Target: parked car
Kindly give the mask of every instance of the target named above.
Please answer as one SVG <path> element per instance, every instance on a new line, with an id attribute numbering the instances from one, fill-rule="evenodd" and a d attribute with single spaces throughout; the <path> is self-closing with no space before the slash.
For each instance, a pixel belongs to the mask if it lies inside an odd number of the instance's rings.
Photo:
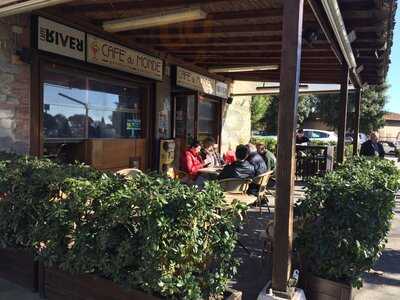
<path id="1" fill-rule="evenodd" d="M 271 139 L 277 140 L 277 136 L 275 135 L 270 135 L 265 131 L 253 131 L 252 133 L 252 137 L 254 138 Z"/>
<path id="2" fill-rule="evenodd" d="M 353 143 L 354 139 L 353 141 L 353 134 L 349 133 L 346 133 L 345 136 L 345 143 L 349 144 Z"/>
<path id="3" fill-rule="evenodd" d="M 310 139 L 312 141 L 332 142 L 336 142 L 337 144 L 338 138 L 335 132 L 331 131 L 327 131 L 314 129 L 304 129 L 304 135 Z"/>
<path id="4" fill-rule="evenodd" d="M 382 144 L 385 154 L 390 155 L 395 155 L 397 147 L 396 146 L 393 142 L 389 141 L 380 141 L 381 145 Z"/>
<path id="5" fill-rule="evenodd" d="M 345 138 L 345 143 L 352 143 L 354 139 L 354 134 L 352 133 L 346 133 Z M 363 133 L 359 133 L 359 144 L 362 144 L 368 140 L 368 139 L 367 135 Z"/>

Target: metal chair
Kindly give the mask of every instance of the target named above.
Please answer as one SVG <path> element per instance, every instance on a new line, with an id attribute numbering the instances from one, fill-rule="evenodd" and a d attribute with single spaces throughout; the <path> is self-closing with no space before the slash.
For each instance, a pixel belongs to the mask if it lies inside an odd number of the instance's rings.
<path id="1" fill-rule="evenodd" d="M 175 169 L 174 172 L 174 179 L 178 180 L 182 183 L 191 185 L 193 182 L 190 177 L 189 174 L 181 170 Z"/>
<path id="2" fill-rule="evenodd" d="M 253 183 L 258 186 L 257 196 L 257 200 L 256 202 L 260 207 L 260 213 L 262 208 L 261 209 L 262 200 L 266 200 L 267 207 L 269 214 L 270 212 L 269 201 L 266 195 L 269 193 L 269 194 L 273 196 L 273 195 L 267 188 L 268 183 L 269 181 L 272 177 L 274 173 L 274 171 L 268 171 L 253 178 L 252 183 Z"/>
<path id="3" fill-rule="evenodd" d="M 249 205 L 257 201 L 257 197 L 250 195 L 246 194 L 250 184 L 252 182 L 251 179 L 245 179 L 230 178 L 226 179 L 219 180 L 219 184 L 224 191 L 225 199 L 228 204 L 232 203 L 235 199 L 244 204 Z"/>
<path id="4" fill-rule="evenodd" d="M 237 200 L 242 203 L 249 205 L 256 201 L 256 197 L 251 195 L 247 195 L 247 191 L 251 182 L 251 179 L 243 179 L 229 178 L 225 179 L 219 180 L 219 184 L 224 191 L 225 198 L 225 202 L 229 205 L 235 200 Z M 237 241 L 240 246 L 250 255 L 252 254 L 247 247 L 238 239 Z M 237 228 L 238 232 L 241 228 Z"/>
<path id="5" fill-rule="evenodd" d="M 125 169 L 121 169 L 115 173 L 125 177 L 133 177 L 137 175 L 141 175 L 145 174 L 140 170 L 135 168 L 127 168 Z"/>

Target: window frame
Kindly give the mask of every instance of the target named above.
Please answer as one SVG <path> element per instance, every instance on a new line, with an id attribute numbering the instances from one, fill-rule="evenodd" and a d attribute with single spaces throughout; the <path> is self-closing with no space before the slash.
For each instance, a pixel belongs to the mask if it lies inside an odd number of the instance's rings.
<path id="1" fill-rule="evenodd" d="M 94 139 L 128 139 L 126 138 L 115 137 L 105 138 L 94 138 L 89 136 L 87 120 L 86 121 L 85 137 L 73 138 L 46 138 L 44 135 L 44 123 L 43 116 L 44 112 L 43 108 L 44 104 L 44 80 L 45 68 L 49 66 L 56 65 L 57 69 L 55 70 L 64 72 L 70 76 L 77 75 L 88 81 L 94 80 L 92 81 L 102 82 L 109 85 L 113 85 L 130 88 L 144 88 L 146 96 L 142 104 L 141 121 L 142 119 L 142 135 L 139 139 L 146 139 L 150 137 L 149 124 L 149 106 L 152 88 L 149 80 L 140 80 L 136 78 L 132 78 L 121 74 L 117 71 L 106 68 L 94 66 L 87 64 L 82 64 L 79 66 L 74 62 L 68 60 L 58 59 L 55 62 L 53 58 L 45 56 L 47 57 L 40 59 L 40 78 L 39 82 L 40 96 L 40 100 L 42 108 L 41 112 L 42 116 L 40 121 L 41 125 L 42 144 L 41 148 L 43 149 L 44 143 L 74 143 Z"/>
<path id="2" fill-rule="evenodd" d="M 147 144 L 150 146 L 154 138 L 155 104 L 156 94 L 155 92 L 156 84 L 155 80 L 142 77 L 115 70 L 101 66 L 85 63 L 72 59 L 54 54 L 44 52 L 39 50 L 35 50 L 32 56 L 31 79 L 31 96 L 30 105 L 31 109 L 30 136 L 30 154 L 41 157 L 43 155 L 45 139 L 43 128 L 43 117 L 44 113 L 43 108 L 43 69 L 45 64 L 55 64 L 65 68 L 75 74 L 85 73 L 105 80 L 111 83 L 119 84 L 122 81 L 133 84 L 140 85 L 146 88 L 147 92 L 147 103 L 144 103 L 143 110 L 144 111 L 143 134 L 142 139 L 147 140 Z M 68 143 L 81 142 L 89 139 L 84 139 L 74 140 L 70 139 L 65 141 Z M 62 142 L 65 140 L 62 139 L 57 142 Z M 150 152 L 153 151 L 151 146 Z"/>

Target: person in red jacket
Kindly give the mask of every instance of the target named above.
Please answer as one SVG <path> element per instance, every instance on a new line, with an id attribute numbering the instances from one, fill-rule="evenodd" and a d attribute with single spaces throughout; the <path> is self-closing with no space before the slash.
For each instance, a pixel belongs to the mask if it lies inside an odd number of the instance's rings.
<path id="1" fill-rule="evenodd" d="M 182 157 L 181 162 L 181 166 L 182 170 L 189 174 L 192 180 L 196 179 L 198 174 L 198 170 L 199 170 L 205 167 L 205 165 L 200 155 L 201 145 L 198 141 L 193 141 L 189 148 L 185 151 Z"/>

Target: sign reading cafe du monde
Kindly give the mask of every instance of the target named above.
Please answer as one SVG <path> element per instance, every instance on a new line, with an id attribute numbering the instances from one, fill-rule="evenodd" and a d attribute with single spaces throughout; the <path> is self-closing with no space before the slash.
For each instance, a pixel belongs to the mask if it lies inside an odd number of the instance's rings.
<path id="1" fill-rule="evenodd" d="M 139 75 L 158 80 L 162 80 L 163 76 L 163 62 L 162 60 L 128 48 L 122 46 L 88 34 L 87 37 L 87 61 L 90 63 L 96 64 L 115 69 Z"/>
<path id="2" fill-rule="evenodd" d="M 41 17 L 38 17 L 38 49 L 41 50 L 61 55 L 80 60 L 85 61 L 85 33 L 81 31 L 75 29 L 49 20 Z"/>

